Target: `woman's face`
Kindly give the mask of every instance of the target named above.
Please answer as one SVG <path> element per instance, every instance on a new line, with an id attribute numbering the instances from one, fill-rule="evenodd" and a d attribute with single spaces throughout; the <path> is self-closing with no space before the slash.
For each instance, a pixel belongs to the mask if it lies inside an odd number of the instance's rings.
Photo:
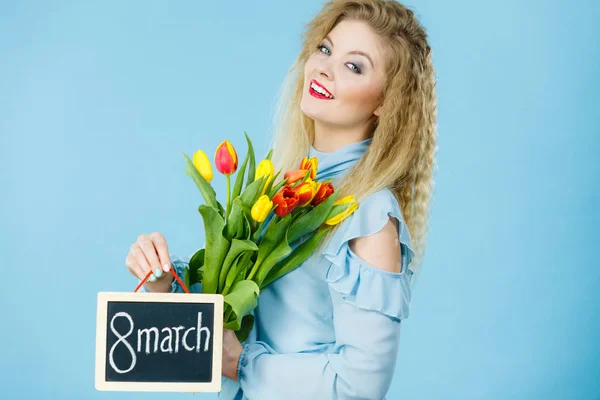
<path id="1" fill-rule="evenodd" d="M 303 113 L 317 122 L 335 127 L 350 128 L 366 124 L 374 114 L 378 116 L 384 77 L 384 54 L 380 39 L 365 22 L 352 20 L 343 20 L 330 32 L 306 62 L 304 73 L 304 87 L 300 106 Z"/>

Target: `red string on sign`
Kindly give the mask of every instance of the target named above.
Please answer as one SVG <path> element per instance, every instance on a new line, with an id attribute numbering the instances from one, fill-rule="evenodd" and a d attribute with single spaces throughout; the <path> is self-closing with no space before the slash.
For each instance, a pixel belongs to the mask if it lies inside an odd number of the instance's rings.
<path id="1" fill-rule="evenodd" d="M 187 287 L 179 277 L 177 273 L 174 270 L 174 268 L 170 268 L 170 272 L 182 287 L 186 293 L 190 293 Z M 149 271 L 147 275 L 145 277 L 138 285 L 133 292 L 137 292 L 141 287 L 149 278 L 152 274 L 152 271 Z"/>

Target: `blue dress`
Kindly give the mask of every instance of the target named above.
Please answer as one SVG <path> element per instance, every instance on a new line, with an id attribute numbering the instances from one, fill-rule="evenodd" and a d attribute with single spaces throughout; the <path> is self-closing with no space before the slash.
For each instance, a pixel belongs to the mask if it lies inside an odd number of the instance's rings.
<path id="1" fill-rule="evenodd" d="M 257 399 L 261 400 L 300 399 L 384 399 L 393 378 L 398 352 L 401 321 L 409 316 L 412 272 L 409 264 L 414 255 L 408 230 L 399 205 L 391 191 L 385 189 L 372 194 L 361 202 L 358 209 L 340 225 L 322 252 L 314 254 L 298 268 L 270 284 L 260 294 L 254 314 L 255 324 L 248 338 L 242 343 L 243 349 L 238 367 L 239 383 L 223 377 L 219 398 L 229 400 Z M 398 233 L 401 251 L 402 267 L 400 273 L 381 270 L 360 259 L 349 247 L 349 241 L 356 237 L 372 235 L 382 229 L 390 215 L 398 220 Z M 372 139 L 344 146 L 333 153 L 320 152 L 311 147 L 308 156 L 319 158 L 317 180 L 333 178 L 333 185 L 365 153 Z M 174 268 L 182 277 L 189 258 L 172 257 Z M 172 286 L 173 292 L 184 292 L 175 280 Z M 201 284 L 195 284 L 189 291 L 201 293 Z"/>

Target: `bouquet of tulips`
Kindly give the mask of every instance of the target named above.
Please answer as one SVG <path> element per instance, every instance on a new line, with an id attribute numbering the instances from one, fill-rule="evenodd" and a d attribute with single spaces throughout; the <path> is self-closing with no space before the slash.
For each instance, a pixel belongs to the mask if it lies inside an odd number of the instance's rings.
<path id="1" fill-rule="evenodd" d="M 352 195 L 339 199 L 330 180 L 321 182 L 315 180 L 319 159 L 304 157 L 298 170 L 288 171 L 278 184 L 273 184 L 282 171 L 275 172 L 271 161 L 272 149 L 256 167 L 254 151 L 250 138 L 245 134 L 248 145 L 248 153 L 238 171 L 238 156 L 232 144 L 226 140 L 217 147 L 214 157 L 215 168 L 226 178 L 227 192 L 225 208 L 221 205 L 211 184 L 213 177 L 213 169 L 205 152 L 198 150 L 193 154 L 193 160 L 183 153 L 187 165 L 186 174 L 193 179 L 205 201 L 198 209 L 203 219 L 206 239 L 205 248 L 200 249 L 193 255 L 185 272 L 184 281 L 187 286 L 202 282 L 202 293 L 220 294 L 224 295 L 224 327 L 235 331 L 241 342 L 246 338 L 254 323 L 254 318 L 251 313 L 257 304 L 257 297 L 267 285 L 301 265 L 315 250 L 328 230 L 352 214 L 359 206 Z M 231 192 L 231 176 L 237 172 L 235 183 Z"/>

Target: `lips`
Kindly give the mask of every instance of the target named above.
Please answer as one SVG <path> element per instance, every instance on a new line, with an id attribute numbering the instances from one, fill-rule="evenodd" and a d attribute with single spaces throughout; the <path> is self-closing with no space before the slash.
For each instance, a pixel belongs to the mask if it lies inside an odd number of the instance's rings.
<path id="1" fill-rule="evenodd" d="M 314 79 L 310 81 L 309 88 L 309 93 L 314 97 L 321 99 L 326 99 L 330 100 L 334 99 L 334 96 L 322 85 L 317 81 Z"/>

